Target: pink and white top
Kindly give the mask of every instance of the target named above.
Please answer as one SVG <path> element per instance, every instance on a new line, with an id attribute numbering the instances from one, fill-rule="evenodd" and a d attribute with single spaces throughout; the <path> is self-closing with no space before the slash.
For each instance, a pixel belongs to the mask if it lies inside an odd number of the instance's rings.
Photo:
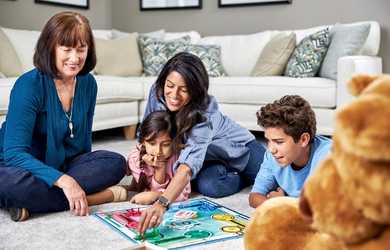
<path id="1" fill-rule="evenodd" d="M 146 164 L 144 166 L 144 172 L 146 176 L 148 184 L 148 191 L 153 191 L 164 192 L 171 180 L 173 176 L 173 167 L 179 156 L 178 154 L 173 154 L 168 160 L 166 170 L 166 179 L 165 183 L 160 184 L 155 180 L 154 175 L 154 170 L 153 166 L 150 166 Z M 138 183 L 140 175 L 142 171 L 140 167 L 141 162 L 140 153 L 140 145 L 137 145 L 130 153 L 127 160 L 127 164 L 128 166 L 126 170 L 126 175 L 132 175 Z M 188 199 L 191 192 L 191 186 L 189 181 L 185 187 L 181 194 L 177 197 L 176 201 L 183 201 Z"/>

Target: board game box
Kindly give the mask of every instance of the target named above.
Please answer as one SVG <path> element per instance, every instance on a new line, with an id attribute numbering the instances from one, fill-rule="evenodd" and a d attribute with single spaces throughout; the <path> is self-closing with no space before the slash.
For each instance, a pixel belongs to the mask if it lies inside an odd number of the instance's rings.
<path id="1" fill-rule="evenodd" d="M 249 220 L 248 216 L 242 214 L 205 198 L 200 198 L 182 202 L 173 203 L 165 214 L 162 222 L 159 227 L 147 230 L 143 240 L 136 230 L 141 213 L 147 207 L 140 207 L 114 211 L 104 212 L 96 212 L 95 216 L 109 225 L 131 241 L 141 244 L 142 243 L 150 249 L 180 249 L 191 246 L 242 237 L 243 231 Z"/>

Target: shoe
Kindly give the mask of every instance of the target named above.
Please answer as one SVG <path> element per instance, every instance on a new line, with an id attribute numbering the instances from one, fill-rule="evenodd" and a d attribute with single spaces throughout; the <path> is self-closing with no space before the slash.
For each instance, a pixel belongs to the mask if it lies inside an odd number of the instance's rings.
<path id="1" fill-rule="evenodd" d="M 108 188 L 112 193 L 114 198 L 113 197 L 113 202 L 120 202 L 127 201 L 128 197 L 127 191 L 124 187 L 119 185 L 115 185 Z"/>
<path id="2" fill-rule="evenodd" d="M 19 222 L 27 220 L 29 217 L 29 213 L 27 209 L 25 208 L 9 208 L 9 211 L 11 219 L 16 222 Z"/>

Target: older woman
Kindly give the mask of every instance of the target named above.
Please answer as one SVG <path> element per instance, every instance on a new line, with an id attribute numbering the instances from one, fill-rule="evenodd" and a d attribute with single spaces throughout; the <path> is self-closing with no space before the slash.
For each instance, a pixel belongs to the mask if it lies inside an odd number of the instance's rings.
<path id="1" fill-rule="evenodd" d="M 92 124 L 97 92 L 97 85 L 93 76 L 88 73 L 95 67 L 96 59 L 94 41 L 88 20 L 82 15 L 72 12 L 63 12 L 53 16 L 46 24 L 38 40 L 34 57 L 35 68 L 18 78 L 11 92 L 8 114 L 0 130 L 0 207 L 9 210 L 13 221 L 21 221 L 27 219 L 31 213 L 62 211 L 69 209 L 76 215 L 84 216 L 88 214 L 88 206 L 117 198 L 113 192 L 100 192 L 120 181 L 125 172 L 125 160 L 121 155 L 106 151 L 91 152 Z M 93 194 L 99 192 L 100 198 Z"/>

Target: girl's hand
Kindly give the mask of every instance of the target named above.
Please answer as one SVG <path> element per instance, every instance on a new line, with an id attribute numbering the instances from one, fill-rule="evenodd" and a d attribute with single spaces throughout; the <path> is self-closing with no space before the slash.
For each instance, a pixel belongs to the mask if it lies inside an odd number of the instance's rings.
<path id="1" fill-rule="evenodd" d="M 146 192 L 142 192 L 137 194 L 131 198 L 130 202 L 133 203 L 144 205 L 149 205 L 156 201 L 161 194 L 159 192 L 147 191 Z"/>
<path id="2" fill-rule="evenodd" d="M 168 159 L 161 157 L 156 156 L 148 154 L 146 154 L 142 156 L 142 159 L 146 164 L 155 168 L 158 169 L 164 168 L 165 170 L 167 163 Z"/>
<path id="3" fill-rule="evenodd" d="M 70 211 L 74 214 L 78 216 L 84 216 L 89 214 L 88 208 L 88 204 L 84 190 L 82 189 L 76 180 L 72 177 L 68 175 L 64 174 L 57 180 L 54 184 L 62 189 L 67 199 L 68 199 Z"/>
<path id="4" fill-rule="evenodd" d="M 279 187 L 278 187 L 276 191 L 272 191 L 269 193 L 268 193 L 266 197 L 268 198 L 272 198 L 281 196 L 285 196 L 286 195 L 284 191 Z"/>

